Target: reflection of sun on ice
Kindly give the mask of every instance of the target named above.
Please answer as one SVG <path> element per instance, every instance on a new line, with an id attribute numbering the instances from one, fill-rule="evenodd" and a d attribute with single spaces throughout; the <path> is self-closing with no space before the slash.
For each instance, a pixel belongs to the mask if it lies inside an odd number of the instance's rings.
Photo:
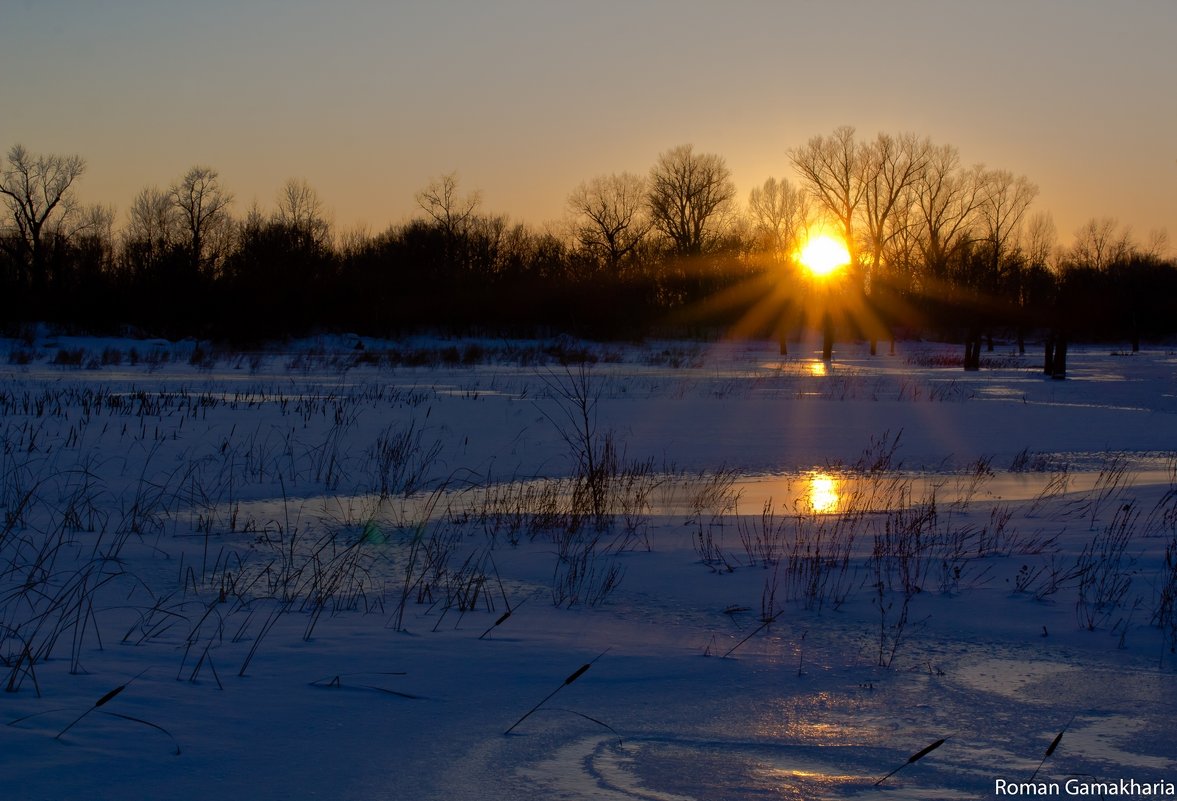
<path id="1" fill-rule="evenodd" d="M 839 503 L 839 482 L 837 478 L 825 473 L 814 473 L 809 477 L 808 501 L 814 512 L 820 514 L 832 513 L 836 511 Z"/>
<path id="2" fill-rule="evenodd" d="M 828 276 L 840 267 L 849 263 L 850 257 L 846 246 L 839 240 L 828 235 L 819 235 L 809 240 L 799 253 L 798 260 L 810 273 L 817 277 L 823 277 Z"/>

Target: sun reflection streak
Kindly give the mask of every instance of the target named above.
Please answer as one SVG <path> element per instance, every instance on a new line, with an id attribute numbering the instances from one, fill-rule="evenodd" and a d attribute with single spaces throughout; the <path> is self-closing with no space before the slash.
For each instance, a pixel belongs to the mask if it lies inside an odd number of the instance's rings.
<path id="1" fill-rule="evenodd" d="M 874 718 L 877 700 L 866 694 L 818 691 L 782 699 L 767 707 L 765 715 L 755 720 L 752 725 L 758 736 L 781 747 L 776 753 L 765 752 L 757 762 L 756 774 L 772 797 L 787 801 L 811 801 L 816 798 L 851 797 L 871 786 L 876 778 L 869 769 L 860 771 L 846 755 L 853 749 L 876 746 L 880 739 L 881 731 Z"/>
<path id="2" fill-rule="evenodd" d="M 830 514 L 838 511 L 840 500 L 840 480 L 831 474 L 822 472 L 815 472 L 809 475 L 807 500 L 813 511 L 818 514 Z"/>

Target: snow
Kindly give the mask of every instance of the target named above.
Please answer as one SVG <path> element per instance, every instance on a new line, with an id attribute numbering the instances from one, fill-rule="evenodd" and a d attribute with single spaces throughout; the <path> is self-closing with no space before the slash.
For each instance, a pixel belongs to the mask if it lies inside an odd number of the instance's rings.
<path id="1" fill-rule="evenodd" d="M 0 342 L 0 461 L 0 680 L 0 797 L 28 799 L 583 799 L 995 798 L 995 781 L 1028 782 L 1056 734 L 1066 732 L 1035 780 L 1177 781 L 1177 748 L 1171 736 L 1177 693 L 1172 627 L 1155 625 L 1177 553 L 1177 354 L 1161 348 L 1128 354 L 1094 346 L 1071 350 L 1067 381 L 1052 381 L 1005 345 L 980 373 L 939 366 L 955 349 L 900 341 L 896 355 L 868 356 L 864 345 L 839 343 L 832 366 L 815 361 L 811 342 L 780 358 L 772 342 L 626 344 L 473 341 L 321 339 L 243 355 L 178 343 L 45 337 L 33 343 Z M 576 532 L 542 523 L 568 519 L 577 469 L 576 388 L 582 388 L 595 449 L 609 436 L 622 465 L 643 465 L 627 487 L 615 482 L 607 525 L 585 516 Z M 845 546 L 845 568 L 826 570 L 824 590 L 806 598 L 784 553 L 800 532 L 821 547 Z M 936 544 L 912 560 L 873 560 L 876 538 L 931 511 Z M 816 475 L 834 482 L 840 505 L 829 515 L 813 511 L 808 487 Z M 485 361 L 466 365 L 435 354 L 476 344 Z M 597 358 L 583 372 L 556 359 L 575 347 Z M 58 350 L 83 351 L 77 366 L 53 364 Z M 379 356 L 414 351 L 418 367 Z M 945 744 L 908 765 L 908 758 L 942 737 Z"/>

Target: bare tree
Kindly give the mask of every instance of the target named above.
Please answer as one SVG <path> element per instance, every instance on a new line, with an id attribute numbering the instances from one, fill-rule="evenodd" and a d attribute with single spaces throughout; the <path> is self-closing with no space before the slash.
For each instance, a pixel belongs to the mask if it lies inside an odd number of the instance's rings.
<path id="1" fill-rule="evenodd" d="M 503 258 L 508 250 L 512 234 L 508 216 L 501 214 L 489 214 L 475 216 L 469 226 L 464 243 L 467 247 L 465 268 L 473 273 L 486 276 L 499 272 L 503 266 Z"/>
<path id="2" fill-rule="evenodd" d="M 23 284 L 43 285 L 47 277 L 44 249 L 46 234 L 50 232 L 54 221 L 61 222 L 77 209 L 72 186 L 85 170 L 85 162 L 80 156 L 33 155 L 18 143 L 9 150 L 6 163 L 0 173 L 0 192 L 8 209 L 15 235 L 12 239 L 19 252 L 11 254 L 22 273 L 17 279 Z"/>
<path id="3" fill-rule="evenodd" d="M 653 224 L 646 212 L 646 180 L 640 176 L 627 172 L 597 177 L 576 187 L 568 197 L 568 208 L 575 218 L 575 233 L 582 246 L 603 261 L 611 272 L 616 273 L 624 260 L 632 255 L 649 232 Z"/>
<path id="4" fill-rule="evenodd" d="M 169 192 L 156 186 L 148 186 L 136 194 L 128 211 L 127 223 L 120 238 L 120 263 L 131 275 L 142 276 L 153 271 L 174 251 L 183 247 L 184 231 L 180 213 Z"/>
<path id="5" fill-rule="evenodd" d="M 1057 239 L 1057 228 L 1051 215 L 1047 212 L 1039 212 L 1027 218 L 1023 234 L 1023 249 L 1026 255 L 1029 266 L 1036 269 L 1050 269 L 1053 263 L 1058 244 Z"/>
<path id="6" fill-rule="evenodd" d="M 1025 213 L 1038 193 L 1038 188 L 1024 176 L 1014 176 L 1011 172 L 1003 170 L 991 170 L 984 174 L 983 189 L 979 206 L 980 217 L 985 227 L 985 237 L 990 249 L 990 255 L 993 271 L 998 274 L 1001 270 L 1003 260 L 1020 230 Z"/>
<path id="7" fill-rule="evenodd" d="M 864 150 L 855 140 L 855 129 L 850 126 L 840 126 L 829 136 L 812 137 L 806 145 L 789 151 L 789 158 L 801 176 L 808 191 L 824 212 L 832 218 L 846 244 L 853 264 L 858 262 L 858 246 L 855 229 L 855 221 L 867 188 L 864 173 L 866 162 Z"/>
<path id="8" fill-rule="evenodd" d="M 465 234 L 476 215 L 477 210 L 481 203 L 481 193 L 476 191 L 466 195 L 459 194 L 459 178 L 457 172 L 451 172 L 431 181 L 429 185 L 415 195 L 415 199 L 419 207 L 440 226 L 450 241 L 454 240 Z"/>
<path id="9" fill-rule="evenodd" d="M 1170 247 L 1170 241 L 1167 229 L 1163 228 L 1150 230 L 1147 244 L 1141 248 L 1142 255 L 1159 260 L 1164 259 L 1168 254 Z"/>
<path id="10" fill-rule="evenodd" d="M 950 260 L 973 240 L 978 208 L 981 198 L 983 168 L 979 166 L 964 170 L 960 169 L 958 152 L 954 146 L 945 145 L 932 148 L 923 176 L 916 184 L 916 194 L 922 229 L 921 246 L 928 271 L 933 279 L 943 279 L 946 275 Z"/>
<path id="11" fill-rule="evenodd" d="M 785 179 L 778 180 L 770 176 L 761 187 L 754 187 L 749 194 L 748 212 L 757 238 L 777 262 L 786 259 L 797 249 L 800 240 L 811 224 L 811 213 L 808 195 Z"/>
<path id="12" fill-rule="evenodd" d="M 861 176 L 864 186 L 861 208 L 866 254 L 862 267 L 863 290 L 868 299 L 867 306 L 875 311 L 860 321 L 869 334 L 871 356 L 877 353 L 877 340 L 882 333 L 887 335 L 894 350 L 894 337 L 885 318 L 884 308 L 887 304 L 886 290 L 876 297 L 876 283 L 893 271 L 892 266 L 885 263 L 885 258 L 893 251 L 892 242 L 909 231 L 911 220 L 909 210 L 915 203 L 915 185 L 922 179 L 932 147 L 929 139 L 920 140 L 911 132 L 897 136 L 880 133 L 875 140 L 861 147 Z"/>
<path id="13" fill-rule="evenodd" d="M 1135 249 L 1131 237 L 1131 229 L 1127 226 L 1121 228 L 1115 218 L 1105 217 L 1100 219 L 1092 218 L 1085 223 L 1075 232 L 1075 241 L 1068 255 L 1068 261 L 1073 265 L 1103 271 L 1116 262 L 1126 260 Z"/>
<path id="14" fill-rule="evenodd" d="M 109 205 L 93 204 L 81 208 L 72 216 L 73 223 L 66 235 L 70 242 L 72 254 L 71 264 L 65 265 L 67 271 L 75 271 L 78 276 L 85 276 L 85 280 L 93 280 L 110 268 L 114 261 L 115 246 L 114 232 L 115 208 Z"/>
<path id="15" fill-rule="evenodd" d="M 147 244 L 156 249 L 161 250 L 179 242 L 182 230 L 182 223 L 176 206 L 170 193 L 155 186 L 143 188 L 135 197 L 129 210 L 128 223 L 123 235 L 127 241 Z"/>
<path id="16" fill-rule="evenodd" d="M 459 178 L 455 171 L 436 178 L 414 196 L 417 204 L 431 219 L 443 236 L 442 258 L 447 269 L 466 271 L 485 254 L 475 254 L 474 235 L 479 218 L 477 212 L 481 202 L 481 193 L 477 191 L 464 195 L 459 193 Z M 483 244 L 487 243 L 484 237 L 479 237 Z"/>
<path id="17" fill-rule="evenodd" d="M 1027 217 L 1021 235 L 1020 249 L 1024 255 L 1025 267 L 1021 288 L 1023 310 L 1033 310 L 1033 316 L 1025 315 L 1020 319 L 1017 331 L 1019 353 L 1025 353 L 1025 337 L 1026 329 L 1031 321 L 1038 325 L 1057 323 L 1057 317 L 1052 313 L 1057 304 L 1059 285 L 1059 249 L 1056 226 L 1052 217 L 1048 212 L 1038 212 Z M 1047 374 L 1053 374 L 1053 356 L 1054 344 L 1052 336 L 1048 334 L 1044 343 L 1046 351 L 1044 370 Z"/>
<path id="18" fill-rule="evenodd" d="M 80 233 L 90 234 L 108 240 L 113 239 L 116 210 L 114 205 L 94 204 L 82 208 L 80 224 L 76 230 Z"/>
<path id="19" fill-rule="evenodd" d="M 370 228 L 366 223 L 361 222 L 339 232 L 337 250 L 339 255 L 345 258 L 356 258 L 367 248 L 371 246 L 373 238 Z"/>
<path id="20" fill-rule="evenodd" d="M 277 221 L 307 236 L 314 246 L 322 248 L 330 244 L 330 225 L 325 216 L 323 205 L 316 192 L 305 179 L 289 178 L 279 191 L 276 216 Z"/>
<path id="21" fill-rule="evenodd" d="M 186 237 L 192 266 L 195 270 L 210 272 L 214 270 L 219 259 L 223 254 L 221 246 L 226 237 L 229 220 L 228 208 L 234 198 L 220 184 L 218 173 L 210 167 L 196 166 L 189 170 L 181 180 L 170 187 L 169 195 L 180 216 L 182 229 Z"/>
<path id="22" fill-rule="evenodd" d="M 915 186 L 924 176 L 932 148 L 930 140 L 920 140 L 913 134 L 903 134 L 897 137 L 880 133 L 874 141 L 862 149 L 862 176 L 864 184 L 862 209 L 865 222 L 867 244 L 869 248 L 868 268 L 872 273 L 882 268 L 884 256 L 890 241 L 903 227 L 896 222 L 907 223 L 906 209 L 915 202 Z"/>
<path id="23" fill-rule="evenodd" d="M 649 176 L 648 202 L 653 225 L 669 239 L 675 252 L 682 256 L 695 256 L 711 251 L 720 242 L 732 211 L 736 189 L 723 157 L 713 154 L 696 154 L 692 145 L 684 143 L 660 154 Z"/>
<path id="24" fill-rule="evenodd" d="M 922 226 L 914 188 L 911 190 L 913 202 L 899 204 L 891 215 L 892 221 L 889 227 L 890 231 L 883 249 L 882 262 L 886 268 L 886 275 L 894 291 L 906 295 L 918 291 L 922 268 L 921 256 L 922 252 L 921 246 Z"/>
<path id="25" fill-rule="evenodd" d="M 1022 296 L 1024 274 L 1022 260 L 1008 260 L 1009 252 L 1019 233 L 1022 220 L 1038 189 L 1024 176 L 1015 177 L 1012 173 L 1002 170 L 977 170 L 976 227 L 986 250 L 979 257 L 966 260 L 957 278 L 971 295 L 965 338 L 964 370 L 980 369 L 980 355 L 983 330 L 989 322 L 981 309 L 993 307 L 1002 296 L 1016 307 Z M 990 333 L 988 350 L 994 349 Z"/>
<path id="26" fill-rule="evenodd" d="M 911 222 L 907 211 L 915 202 L 915 186 L 922 178 L 932 149 L 929 140 L 920 140 L 913 133 L 894 136 L 880 133 L 871 143 L 858 143 L 853 126 L 841 126 L 829 136 L 815 136 L 803 147 L 790 151 L 790 158 L 803 179 L 809 192 L 835 225 L 846 244 L 855 274 L 856 290 L 870 296 L 891 242 Z M 870 328 L 871 353 L 875 354 L 877 337 L 885 327 L 881 319 L 868 314 L 861 322 Z"/>

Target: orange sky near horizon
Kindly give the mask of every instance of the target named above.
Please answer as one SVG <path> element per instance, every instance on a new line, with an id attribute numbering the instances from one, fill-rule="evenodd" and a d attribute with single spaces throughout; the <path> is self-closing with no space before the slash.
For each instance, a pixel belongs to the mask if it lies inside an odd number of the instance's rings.
<path id="1" fill-rule="evenodd" d="M 962 160 L 1027 175 L 1041 190 L 1030 212 L 1051 212 L 1064 245 L 1089 218 L 1115 217 L 1142 242 L 1160 228 L 1177 237 L 1177 107 L 1172 101 L 1177 3 L 1145 0 L 1113 4 L 1087 0 L 997 0 L 993 2 L 705 2 L 673 1 L 571 3 L 505 0 L 495 3 L 214 0 L 198 4 L 159 0 L 27 0 L 0 4 L 0 151 L 20 142 L 34 152 L 81 154 L 89 166 L 78 187 L 83 200 L 115 205 L 121 221 L 136 192 L 149 185 L 167 186 L 195 163 L 216 167 L 241 213 L 255 202 L 269 209 L 283 181 L 303 177 L 316 189 L 340 229 L 363 223 L 374 232 L 416 215 L 413 194 L 435 176 L 457 170 L 464 190 L 482 190 L 486 210 L 539 225 L 560 220 L 571 188 L 598 174 L 648 171 L 659 153 L 683 142 L 725 157 L 743 198 L 770 175 L 796 181 L 786 151 L 841 125 L 854 125 L 861 138 L 908 131 L 959 148 Z"/>

